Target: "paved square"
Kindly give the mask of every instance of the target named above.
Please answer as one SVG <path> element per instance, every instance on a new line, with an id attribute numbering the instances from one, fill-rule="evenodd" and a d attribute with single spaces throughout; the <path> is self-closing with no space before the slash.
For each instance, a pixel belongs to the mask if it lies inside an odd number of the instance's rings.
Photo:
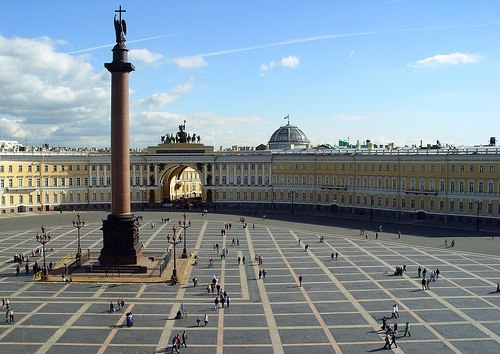
<path id="1" fill-rule="evenodd" d="M 329 225 L 251 218 L 245 229 L 237 215 L 191 213 L 192 226 L 187 231 L 187 248 L 198 255 L 200 264 L 186 269 L 181 286 L 162 283 L 84 283 L 40 282 L 25 274 L 24 269 L 16 276 L 13 255 L 21 252 L 29 254 L 37 247 L 34 236 L 43 222 L 53 237 L 46 259 L 54 263 L 76 250 L 76 233 L 71 222 L 74 214 L 50 214 L 45 215 L 13 216 L 1 220 L 0 241 L 0 297 L 8 298 L 14 311 L 15 322 L 0 322 L 0 353 L 163 353 L 175 334 L 186 331 L 188 347 L 181 349 L 183 353 L 224 354 L 261 353 L 356 353 L 377 351 L 383 346 L 382 317 L 386 317 L 389 325 L 398 324 L 397 348 L 391 350 L 401 353 L 489 353 L 500 352 L 500 293 L 495 293 L 495 285 L 500 279 L 499 240 L 479 235 L 458 240 L 455 248 L 444 247 L 444 237 L 427 237 L 425 228 L 409 225 L 392 226 L 405 229 L 400 240 L 388 225 L 377 239 L 359 236 L 359 228 L 339 225 L 334 219 Z M 167 247 L 166 236 L 181 213 L 144 212 L 140 238 L 147 251 L 164 252 Z M 83 213 L 86 224 L 82 231 L 82 248 L 98 255 L 102 242 L 101 220 L 105 213 Z M 207 292 L 207 285 L 215 275 L 231 299 L 229 307 L 214 309 L 215 293 Z M 419 266 L 427 269 L 427 278 L 432 270 L 440 269 L 440 279 L 430 283 L 430 290 L 423 290 L 416 271 Z M 189 318 L 174 320 L 175 314 L 183 302 L 188 310 Z M 109 304 L 123 298 L 125 309 L 110 313 Z M 125 312 L 134 312 L 134 325 L 130 329 L 125 326 Z M 214 249 L 214 243 L 229 250 L 225 260 Z M 395 267 L 404 265 L 408 268 L 402 277 L 393 275 Z M 393 303 L 399 306 L 399 317 L 391 318 Z M 407 320 L 411 325 L 411 336 L 403 336 Z M 197 276 L 200 285 L 194 288 L 191 278 Z M 221 229 L 229 223 L 226 235 L 221 237 Z M 43 260 L 39 255 L 30 257 L 31 262 Z M 205 328 L 203 319 L 206 313 L 210 320 Z M 166 224 L 159 221 L 168 216 L 172 221 Z M 214 259 L 214 268 L 207 265 L 210 258 Z M 256 255 L 263 258 L 261 266 L 255 259 Z M 238 257 L 245 257 L 245 263 L 238 264 Z"/>

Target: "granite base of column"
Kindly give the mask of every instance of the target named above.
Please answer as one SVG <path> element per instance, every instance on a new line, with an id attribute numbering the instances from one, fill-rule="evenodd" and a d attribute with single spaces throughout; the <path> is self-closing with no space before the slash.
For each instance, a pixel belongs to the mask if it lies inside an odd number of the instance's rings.
<path id="1" fill-rule="evenodd" d="M 101 229 L 103 232 L 103 247 L 99 259 L 100 265 L 125 265 L 138 264 L 142 257 L 142 247 L 139 241 L 139 219 L 132 214 L 118 215 L 109 214 L 107 219 L 103 219 L 103 225 Z"/>

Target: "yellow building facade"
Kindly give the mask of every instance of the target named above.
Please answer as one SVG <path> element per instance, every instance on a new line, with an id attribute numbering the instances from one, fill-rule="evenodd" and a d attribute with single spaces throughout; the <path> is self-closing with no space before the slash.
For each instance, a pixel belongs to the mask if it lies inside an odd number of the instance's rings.
<path id="1" fill-rule="evenodd" d="M 139 207 L 160 208 L 163 204 L 184 200 L 197 200 L 203 208 L 227 208 L 246 209 L 264 213 L 271 210 L 290 212 L 319 212 L 343 215 L 364 215 L 368 218 L 407 219 L 428 219 L 446 222 L 463 221 L 476 222 L 480 217 L 482 225 L 499 225 L 500 199 L 500 148 L 493 145 L 463 148 L 445 147 L 423 148 L 405 148 L 362 146 L 339 148 L 320 147 L 312 149 L 304 139 L 294 140 L 290 131 L 300 129 L 289 125 L 279 128 L 288 130 L 289 142 L 284 138 L 279 141 L 280 147 L 273 146 L 277 141 L 270 140 L 266 149 L 235 148 L 217 151 L 200 143 L 162 143 L 143 150 L 131 152 L 131 204 L 136 211 Z M 109 151 L 51 150 L 26 149 L 22 151 L 5 148 L 0 154 L 0 213 L 43 212 L 57 210 L 106 210 L 110 208 L 111 194 L 111 167 Z"/>

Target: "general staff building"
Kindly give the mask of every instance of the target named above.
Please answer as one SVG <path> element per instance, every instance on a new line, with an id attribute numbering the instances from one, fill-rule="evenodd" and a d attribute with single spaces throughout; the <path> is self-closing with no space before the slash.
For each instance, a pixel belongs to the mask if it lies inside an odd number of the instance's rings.
<path id="1" fill-rule="evenodd" d="M 495 145 L 495 138 L 490 138 L 490 144 L 470 147 L 454 147 L 437 145 L 414 147 L 377 146 L 368 142 L 363 144 L 313 147 L 301 129 L 288 123 L 274 132 L 267 144 L 252 148 L 215 149 L 202 143 L 182 130 L 162 138 L 160 144 L 143 149 L 130 151 L 131 195 L 132 209 L 171 207 L 199 207 L 203 209 L 234 208 L 264 213 L 268 211 L 326 213 L 339 216 L 351 214 L 388 219 L 423 219 L 447 222 L 468 222 L 499 227 L 500 197 L 500 148 Z M 62 210 L 74 211 L 93 210 L 109 210 L 111 198 L 111 159 L 109 150 L 56 148 L 48 147 L 31 148 L 3 143 L 0 153 L 0 209 L 2 214 Z"/>

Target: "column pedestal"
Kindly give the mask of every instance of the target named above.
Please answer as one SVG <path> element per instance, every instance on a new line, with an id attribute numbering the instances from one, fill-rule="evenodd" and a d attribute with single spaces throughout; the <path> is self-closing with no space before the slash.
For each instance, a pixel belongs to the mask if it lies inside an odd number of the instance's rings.
<path id="1" fill-rule="evenodd" d="M 142 256 L 142 247 L 139 241 L 139 220 L 131 214 L 121 215 L 114 215 L 110 214 L 107 219 L 103 220 L 103 225 L 101 229 L 103 232 L 103 241 L 104 245 L 100 253 L 99 261 L 101 265 L 117 265 L 138 264 Z"/>

